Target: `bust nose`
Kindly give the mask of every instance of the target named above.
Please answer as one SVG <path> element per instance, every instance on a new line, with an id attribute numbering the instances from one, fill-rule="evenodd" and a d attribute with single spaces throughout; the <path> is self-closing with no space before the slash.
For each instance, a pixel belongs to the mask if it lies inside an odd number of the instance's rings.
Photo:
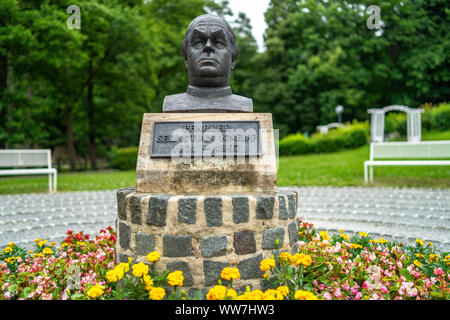
<path id="1" fill-rule="evenodd" d="M 212 43 L 210 39 L 208 39 L 205 45 L 204 51 L 206 52 L 210 52 L 214 51 Z"/>

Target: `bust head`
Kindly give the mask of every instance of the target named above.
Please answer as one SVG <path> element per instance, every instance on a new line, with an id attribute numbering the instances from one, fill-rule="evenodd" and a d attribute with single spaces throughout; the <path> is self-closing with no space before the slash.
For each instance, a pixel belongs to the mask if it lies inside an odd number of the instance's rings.
<path id="1" fill-rule="evenodd" d="M 231 72 L 234 68 L 238 57 L 238 48 L 236 42 L 235 36 L 230 25 L 222 18 L 214 15 L 206 14 L 194 19 L 187 28 L 184 40 L 182 46 L 182 51 L 188 71 L 189 85 L 197 87 L 229 87 Z"/>

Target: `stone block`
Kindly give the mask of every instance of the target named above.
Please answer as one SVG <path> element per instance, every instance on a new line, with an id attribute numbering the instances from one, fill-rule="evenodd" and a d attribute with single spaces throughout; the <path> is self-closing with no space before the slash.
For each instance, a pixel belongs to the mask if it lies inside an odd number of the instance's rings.
<path id="1" fill-rule="evenodd" d="M 262 254 L 258 254 L 258 255 L 243 260 L 238 264 L 238 268 L 240 272 L 242 280 L 243 279 L 244 280 L 260 278 L 262 277 L 263 273 L 260 268 L 260 263 L 263 259 L 263 255 Z"/>
<path id="2" fill-rule="evenodd" d="M 210 260 L 204 260 L 203 264 L 203 268 L 205 280 L 205 286 L 210 286 L 217 285 L 217 280 L 219 280 L 221 275 L 221 273 L 224 268 L 229 266 L 229 264 L 225 262 L 214 261 Z M 221 282 L 225 283 L 225 280 Z"/>
<path id="3" fill-rule="evenodd" d="M 279 214 L 278 219 L 283 220 L 287 220 L 289 217 L 289 213 L 286 204 L 286 199 L 284 195 L 278 195 L 279 207 Z"/>
<path id="4" fill-rule="evenodd" d="M 226 254 L 227 246 L 227 236 L 225 235 L 221 235 L 219 236 L 215 236 L 205 237 L 201 238 L 200 245 L 202 256 L 207 257 L 213 257 L 222 256 Z"/>
<path id="5" fill-rule="evenodd" d="M 253 253 L 257 252 L 256 251 L 256 243 L 254 233 L 253 231 L 244 231 L 240 232 L 235 232 L 234 235 L 234 247 L 236 254 L 241 255 Z"/>
<path id="6" fill-rule="evenodd" d="M 233 222 L 237 224 L 247 222 L 249 221 L 249 202 L 248 197 L 244 196 L 233 196 L 232 198 L 233 214 Z"/>
<path id="7" fill-rule="evenodd" d="M 183 282 L 183 287 L 190 286 L 194 284 L 193 276 L 190 268 L 189 267 L 188 263 L 183 261 L 173 261 L 167 263 L 166 267 L 168 271 L 173 272 L 178 270 L 183 272 L 184 281 Z"/>
<path id="8" fill-rule="evenodd" d="M 272 219 L 273 217 L 274 206 L 275 200 L 274 196 L 259 196 L 257 197 L 256 218 L 259 219 Z"/>
<path id="9" fill-rule="evenodd" d="M 291 219 L 295 217 L 297 213 L 297 206 L 295 194 L 291 193 L 289 194 L 288 195 L 289 217 Z"/>
<path id="10" fill-rule="evenodd" d="M 207 226 L 210 227 L 218 227 L 222 225 L 222 198 L 219 196 L 213 196 L 211 197 L 206 197 L 204 200 L 204 209 L 206 217 Z"/>
<path id="11" fill-rule="evenodd" d="M 167 206 L 170 196 L 164 195 L 155 195 L 150 197 L 147 216 L 146 219 L 146 223 L 157 226 L 161 227 L 166 225 L 167 211 Z"/>
<path id="12" fill-rule="evenodd" d="M 117 203 L 118 215 L 119 219 L 124 220 L 128 219 L 127 218 L 127 206 L 126 199 L 125 199 L 127 195 L 135 191 L 135 188 L 123 188 L 118 190 L 116 195 L 117 197 Z"/>
<path id="13" fill-rule="evenodd" d="M 167 257 L 184 257 L 192 255 L 192 240 L 190 236 L 163 235 L 163 255 Z"/>
<path id="14" fill-rule="evenodd" d="M 135 238 L 136 250 L 136 254 L 139 255 L 146 255 L 151 252 L 155 251 L 156 242 L 156 238 L 155 236 L 140 232 L 137 232 Z"/>
<path id="15" fill-rule="evenodd" d="M 178 200 L 178 221 L 183 223 L 190 224 L 196 224 L 197 199 L 197 197 L 184 197 Z"/>
<path id="16" fill-rule="evenodd" d="M 277 248 L 276 243 L 277 238 L 279 243 L 278 247 L 282 247 L 284 240 L 285 233 L 285 229 L 282 227 L 276 227 L 278 228 L 273 228 L 265 230 L 263 234 L 262 247 L 262 248 L 268 250 Z"/>
<path id="17" fill-rule="evenodd" d="M 129 249 L 130 247 L 131 232 L 131 228 L 128 224 L 121 222 L 119 224 L 119 235 L 120 233 L 119 243 L 122 249 Z"/>
<path id="18" fill-rule="evenodd" d="M 130 256 L 125 254 L 120 254 L 119 257 L 119 263 L 128 263 L 128 258 L 129 260 Z"/>
<path id="19" fill-rule="evenodd" d="M 145 196 L 141 195 L 136 195 L 131 197 L 130 204 L 130 219 L 132 223 L 137 224 L 142 224 L 142 212 L 141 199 Z"/>
<path id="20" fill-rule="evenodd" d="M 290 246 L 291 246 L 299 240 L 299 238 L 298 231 L 299 233 L 298 226 L 298 222 L 296 218 L 295 220 L 288 225 L 288 230 Z"/>

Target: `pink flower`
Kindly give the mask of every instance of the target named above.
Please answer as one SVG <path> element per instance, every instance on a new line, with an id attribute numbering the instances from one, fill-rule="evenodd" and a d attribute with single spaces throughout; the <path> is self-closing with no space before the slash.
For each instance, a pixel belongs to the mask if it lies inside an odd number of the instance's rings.
<path id="1" fill-rule="evenodd" d="M 329 292 L 325 292 L 323 295 L 323 296 L 325 299 L 326 300 L 332 300 L 332 297 L 330 293 Z"/>
<path id="2" fill-rule="evenodd" d="M 354 300 L 360 300 L 362 296 L 362 293 L 360 292 L 358 292 L 354 298 Z"/>
<path id="3" fill-rule="evenodd" d="M 341 298 L 342 296 L 341 292 L 339 288 L 337 288 L 334 293 L 334 296 L 337 298 Z"/>
<path id="4" fill-rule="evenodd" d="M 439 275 L 443 275 L 445 274 L 443 270 L 440 268 L 435 268 L 434 273 L 436 275 L 441 276 Z"/>

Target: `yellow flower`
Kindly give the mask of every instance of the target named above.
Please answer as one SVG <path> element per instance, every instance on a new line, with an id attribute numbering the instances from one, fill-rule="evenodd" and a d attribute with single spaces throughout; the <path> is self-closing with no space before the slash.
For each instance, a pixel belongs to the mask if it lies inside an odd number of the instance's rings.
<path id="1" fill-rule="evenodd" d="M 153 300 L 161 300 L 164 298 L 165 294 L 165 289 L 160 287 L 154 287 L 150 290 L 149 295 L 150 299 Z"/>
<path id="2" fill-rule="evenodd" d="M 225 286 L 221 285 L 217 285 L 212 288 L 211 288 L 207 294 L 207 300 L 222 300 L 226 297 L 227 293 L 227 289 Z"/>
<path id="3" fill-rule="evenodd" d="M 315 295 L 310 292 L 301 290 L 297 290 L 294 295 L 294 298 L 297 300 L 320 300 Z"/>
<path id="4" fill-rule="evenodd" d="M 345 234 L 343 233 L 342 232 L 340 236 L 342 236 L 340 237 L 347 241 L 349 241 L 350 238 Z"/>
<path id="5" fill-rule="evenodd" d="M 233 289 L 231 288 L 227 290 L 226 296 L 232 298 L 233 298 L 237 297 L 237 292 Z"/>
<path id="6" fill-rule="evenodd" d="M 61 244 L 61 248 L 64 248 L 69 245 L 69 244 L 65 242 Z"/>
<path id="7" fill-rule="evenodd" d="M 132 270 L 133 275 L 137 277 L 140 277 L 144 275 L 147 275 L 149 271 L 149 266 L 141 262 L 140 263 L 133 265 Z"/>
<path id="8" fill-rule="evenodd" d="M 49 254 L 53 254 L 53 251 L 49 248 L 44 248 L 43 251 L 43 253 L 51 255 Z"/>
<path id="9" fill-rule="evenodd" d="M 153 288 L 153 284 L 154 284 L 152 279 L 150 275 L 144 275 L 142 280 L 145 284 L 146 290 L 149 291 Z"/>
<path id="10" fill-rule="evenodd" d="M 419 246 L 424 246 L 424 243 L 421 239 L 417 239 L 415 240 L 418 245 L 419 243 Z"/>
<path id="11" fill-rule="evenodd" d="M 107 281 L 110 282 L 117 282 L 119 279 L 118 274 L 116 269 L 111 270 L 107 271 L 106 276 Z"/>
<path id="12" fill-rule="evenodd" d="M 270 275 L 267 273 L 265 273 L 261 276 L 264 278 L 268 278 Z"/>
<path id="13" fill-rule="evenodd" d="M 381 243 L 385 243 L 389 241 L 382 238 L 379 238 L 378 242 Z"/>
<path id="14" fill-rule="evenodd" d="M 35 242 L 39 242 L 43 239 L 40 238 L 38 238 L 33 241 Z"/>
<path id="15" fill-rule="evenodd" d="M 13 251 L 14 250 L 10 247 L 6 247 L 3 251 L 6 253 L 9 253 Z"/>
<path id="16" fill-rule="evenodd" d="M 366 232 L 359 232 L 359 235 L 362 237 L 367 237 L 368 236 Z"/>
<path id="17" fill-rule="evenodd" d="M 160 256 L 160 254 L 156 251 L 154 251 L 150 253 L 146 256 L 147 261 L 151 262 L 152 263 L 153 263 L 159 260 Z"/>
<path id="18" fill-rule="evenodd" d="M 439 261 L 440 256 L 436 254 L 430 254 L 429 257 L 429 261 L 432 262 L 434 261 L 437 262 Z"/>
<path id="19" fill-rule="evenodd" d="M 277 289 L 283 297 L 284 296 L 285 296 L 289 294 L 289 288 L 286 286 L 279 286 Z"/>
<path id="20" fill-rule="evenodd" d="M 265 259 L 260 262 L 260 269 L 263 271 L 268 271 L 275 267 L 276 263 L 274 259 Z"/>
<path id="21" fill-rule="evenodd" d="M 362 245 L 353 243 L 351 245 L 352 250 L 353 249 L 363 248 L 362 247 Z"/>
<path id="22" fill-rule="evenodd" d="M 286 262 L 291 263 L 292 263 L 293 259 L 293 255 L 292 257 L 291 253 L 287 252 L 282 252 L 279 256 L 279 260 L 280 260 L 282 265 L 285 265 Z"/>
<path id="23" fill-rule="evenodd" d="M 46 244 L 47 242 L 47 240 L 43 240 L 39 242 L 36 244 L 40 247 Z"/>
<path id="24" fill-rule="evenodd" d="M 302 266 L 308 267 L 312 262 L 312 258 L 308 255 L 306 255 L 302 253 L 298 253 L 293 256 L 293 262 L 295 266 L 304 265 Z"/>
<path id="25" fill-rule="evenodd" d="M 371 239 L 368 241 L 371 243 L 377 243 L 378 241 Z"/>
<path id="26" fill-rule="evenodd" d="M 444 258 L 444 262 L 449 262 L 450 260 L 450 255 L 449 255 Z"/>
<path id="27" fill-rule="evenodd" d="M 182 286 L 184 281 L 183 272 L 181 271 L 175 271 L 171 273 L 167 276 L 167 277 L 169 285 L 174 286 Z"/>
<path id="28" fill-rule="evenodd" d="M 284 298 L 282 294 L 277 290 L 273 289 L 267 289 L 263 294 L 262 296 L 262 300 L 283 300 Z"/>
<path id="29" fill-rule="evenodd" d="M 236 268 L 231 268 L 227 267 L 223 269 L 221 273 L 221 278 L 225 280 L 236 279 L 240 279 L 240 274 L 238 269 Z"/>
<path id="30" fill-rule="evenodd" d="M 96 298 L 102 295 L 104 292 L 105 287 L 97 284 L 96 285 L 91 287 L 87 292 L 87 295 L 90 297 L 95 299 Z"/>
<path id="31" fill-rule="evenodd" d="M 323 237 L 321 238 L 325 240 L 329 240 L 330 238 L 327 231 L 321 231 L 320 234 L 320 236 Z"/>
<path id="32" fill-rule="evenodd" d="M 13 247 L 11 246 L 15 246 L 15 243 L 13 242 L 9 242 L 8 246 Z"/>
<path id="33" fill-rule="evenodd" d="M 428 245 L 432 247 L 433 247 L 433 244 L 430 242 L 428 242 Z"/>
<path id="34" fill-rule="evenodd" d="M 124 273 L 127 273 L 129 270 L 129 264 L 127 263 L 120 263 L 120 264 L 115 267 L 115 268 L 123 270 Z"/>
<path id="35" fill-rule="evenodd" d="M 422 267 L 422 265 L 418 260 L 414 260 L 413 264 L 414 262 L 414 266 L 415 265 L 418 267 Z"/>
<path id="36" fill-rule="evenodd" d="M 418 258 L 424 258 L 424 255 L 419 253 L 418 253 L 414 255 Z"/>

